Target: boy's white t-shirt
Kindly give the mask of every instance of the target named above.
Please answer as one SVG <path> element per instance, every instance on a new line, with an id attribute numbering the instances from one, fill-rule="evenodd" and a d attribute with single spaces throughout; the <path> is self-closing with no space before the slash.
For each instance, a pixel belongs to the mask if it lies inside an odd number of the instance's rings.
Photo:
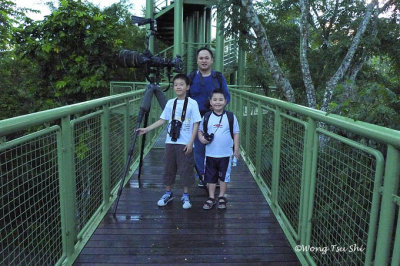
<path id="1" fill-rule="evenodd" d="M 233 140 L 230 131 L 228 117 L 224 111 L 222 119 L 221 121 L 221 115 L 218 115 L 212 112 L 209 118 L 207 128 L 209 134 L 214 133 L 214 137 L 213 141 L 205 146 L 205 155 L 209 157 L 219 158 L 232 156 L 233 152 Z M 239 127 L 237 119 L 234 114 L 233 133 L 239 133 Z M 204 119 L 200 122 L 199 131 L 203 131 L 203 125 Z"/>
<path id="2" fill-rule="evenodd" d="M 165 143 L 172 144 L 181 144 L 185 145 L 188 144 L 192 136 L 194 123 L 201 121 L 201 117 L 198 106 L 197 102 L 189 97 L 188 98 L 188 102 L 186 111 L 185 120 L 182 124 L 179 137 L 176 142 L 172 141 L 170 136 L 168 133 L 167 135 Z M 171 129 L 172 113 L 173 107 L 176 97 L 169 100 L 166 105 L 160 117 L 162 119 L 168 121 L 168 127 L 167 129 L 169 133 Z M 175 113 L 175 119 L 180 121 L 181 119 L 184 102 L 185 100 L 178 100 L 177 101 Z"/>

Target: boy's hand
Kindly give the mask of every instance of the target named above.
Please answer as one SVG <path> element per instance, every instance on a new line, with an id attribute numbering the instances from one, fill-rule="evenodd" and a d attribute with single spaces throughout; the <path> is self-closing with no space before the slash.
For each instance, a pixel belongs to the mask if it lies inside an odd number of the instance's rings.
<path id="1" fill-rule="evenodd" d="M 203 135 L 203 133 L 199 138 L 199 139 L 202 144 L 206 144 L 204 145 L 211 143 L 205 139 Z"/>
<path id="2" fill-rule="evenodd" d="M 147 133 L 148 131 L 148 129 L 146 128 L 139 128 L 135 131 L 137 131 L 139 135 L 142 135 Z"/>
<path id="3" fill-rule="evenodd" d="M 238 159 L 240 159 L 240 155 L 239 150 L 234 150 L 234 156 Z"/>
<path id="4" fill-rule="evenodd" d="M 189 145 L 191 144 L 187 144 L 184 148 L 183 150 L 185 151 L 185 155 L 188 155 L 192 152 L 193 148 L 193 144 Z"/>

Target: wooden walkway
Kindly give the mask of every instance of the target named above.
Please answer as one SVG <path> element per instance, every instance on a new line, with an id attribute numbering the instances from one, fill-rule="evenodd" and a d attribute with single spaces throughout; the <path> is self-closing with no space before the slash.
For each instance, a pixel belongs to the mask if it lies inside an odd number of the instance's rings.
<path id="1" fill-rule="evenodd" d="M 161 264 L 161 265 L 197 264 L 208 265 L 300 265 L 283 232 L 246 166 L 241 160 L 233 170 L 227 196 L 228 200 L 227 210 L 222 211 L 215 208 L 208 211 L 203 210 L 202 206 L 207 197 L 204 189 L 193 186 L 191 193 L 192 209 L 184 210 L 181 203 L 182 188 L 178 179 L 173 191 L 175 195 L 175 199 L 165 207 L 158 207 L 156 203 L 164 191 L 161 179 L 163 168 L 162 160 L 165 150 L 153 148 L 144 160 L 144 165 L 142 175 L 143 188 L 138 188 L 136 175 L 123 190 L 117 212 L 117 218 L 113 217 L 111 209 L 101 223 L 73 265 Z"/>

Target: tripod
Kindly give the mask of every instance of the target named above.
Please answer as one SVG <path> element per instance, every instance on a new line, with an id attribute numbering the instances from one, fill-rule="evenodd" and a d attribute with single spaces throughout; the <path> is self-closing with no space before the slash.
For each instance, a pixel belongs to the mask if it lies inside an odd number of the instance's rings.
<path id="1" fill-rule="evenodd" d="M 129 149 L 127 161 L 126 161 L 117 196 L 116 205 L 115 203 L 113 214 L 115 217 L 120 197 L 122 193 L 124 181 L 130 166 L 131 161 L 132 159 L 138 133 L 137 129 L 140 128 L 141 123 L 144 117 L 144 127 L 147 127 L 149 113 L 153 96 L 154 94 L 162 109 L 164 109 L 166 102 L 166 98 L 163 92 L 160 88 L 160 85 L 152 82 L 153 83 L 148 84 L 143 97 L 141 103 L 134 134 L 132 138 L 131 144 Z M 143 135 L 142 144 L 140 153 L 139 170 L 138 179 L 140 187 L 140 179 L 142 163 L 143 156 L 145 144 L 145 135 Z"/>

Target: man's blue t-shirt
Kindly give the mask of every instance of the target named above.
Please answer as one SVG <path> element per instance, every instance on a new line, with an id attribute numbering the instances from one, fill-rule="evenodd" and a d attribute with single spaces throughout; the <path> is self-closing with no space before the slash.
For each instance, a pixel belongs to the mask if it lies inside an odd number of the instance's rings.
<path id="1" fill-rule="evenodd" d="M 212 76 L 216 75 L 214 71 L 207 77 L 200 77 L 198 70 L 196 74 L 191 82 L 190 89 L 190 97 L 197 101 L 201 115 L 210 110 L 207 107 L 209 102 L 209 98 L 213 90 L 220 87 L 219 82 L 217 78 Z M 222 74 L 222 89 L 225 93 L 228 104 L 230 100 L 230 95 L 228 89 L 225 77 Z"/>

